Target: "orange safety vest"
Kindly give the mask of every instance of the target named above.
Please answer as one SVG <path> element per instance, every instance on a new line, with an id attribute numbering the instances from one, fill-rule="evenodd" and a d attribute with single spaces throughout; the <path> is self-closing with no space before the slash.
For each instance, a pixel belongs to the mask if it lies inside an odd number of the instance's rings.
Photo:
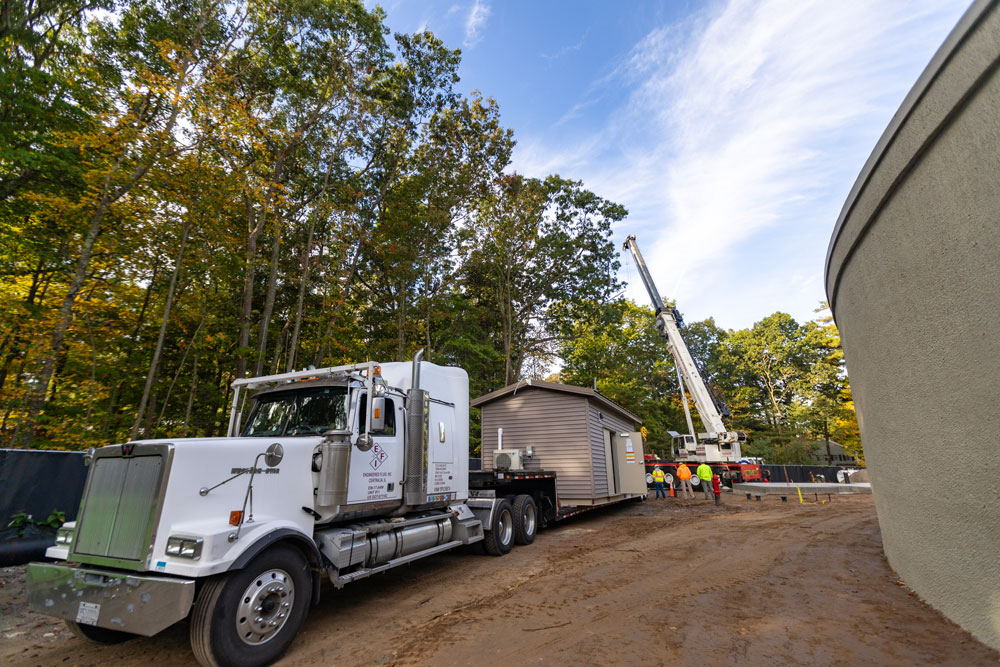
<path id="1" fill-rule="evenodd" d="M 682 480 L 691 479 L 692 474 L 688 466 L 681 464 L 677 469 L 677 477 Z"/>

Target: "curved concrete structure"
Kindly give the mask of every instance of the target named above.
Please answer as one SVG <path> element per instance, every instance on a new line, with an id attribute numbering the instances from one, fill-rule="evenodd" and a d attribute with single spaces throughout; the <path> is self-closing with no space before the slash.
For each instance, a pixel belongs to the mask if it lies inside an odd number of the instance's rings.
<path id="1" fill-rule="evenodd" d="M 1000 2 L 978 1 L 969 9 L 914 86 L 865 165 L 841 213 L 828 251 L 826 290 L 841 333 L 886 553 L 891 566 L 921 597 L 991 647 L 1000 648 L 1000 298 Z"/>

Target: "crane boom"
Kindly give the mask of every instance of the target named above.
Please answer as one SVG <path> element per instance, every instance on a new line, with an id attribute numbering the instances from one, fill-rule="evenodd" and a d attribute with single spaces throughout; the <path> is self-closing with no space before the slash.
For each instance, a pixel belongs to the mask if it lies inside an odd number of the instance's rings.
<path id="1" fill-rule="evenodd" d="M 745 440 L 745 433 L 726 430 L 722 416 L 709 388 L 701 374 L 680 333 L 677 310 L 663 303 L 637 245 L 634 235 L 628 235 L 623 248 L 630 251 L 638 267 L 640 275 L 656 311 L 656 326 L 666 340 L 676 366 L 684 378 L 707 432 L 698 434 L 699 439 L 706 442 L 697 444 L 697 460 L 736 460 L 740 459 L 739 442 Z M 686 396 L 681 399 L 686 402 Z"/>

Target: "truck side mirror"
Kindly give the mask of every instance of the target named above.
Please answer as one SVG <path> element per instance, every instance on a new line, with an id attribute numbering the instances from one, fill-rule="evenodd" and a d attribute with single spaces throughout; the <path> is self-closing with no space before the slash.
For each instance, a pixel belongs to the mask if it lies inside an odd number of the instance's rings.
<path id="1" fill-rule="evenodd" d="M 375 433 L 385 430 L 385 397 L 374 397 L 372 404 L 372 417 L 370 431 Z"/>

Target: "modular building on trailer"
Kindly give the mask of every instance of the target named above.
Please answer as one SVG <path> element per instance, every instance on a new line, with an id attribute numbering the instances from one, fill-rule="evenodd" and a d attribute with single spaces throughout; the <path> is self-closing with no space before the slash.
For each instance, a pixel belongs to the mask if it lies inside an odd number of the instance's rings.
<path id="1" fill-rule="evenodd" d="M 482 467 L 484 471 L 513 470 L 556 472 L 558 477 L 557 495 L 560 508 L 595 506 L 646 494 L 643 441 L 638 429 L 642 422 L 639 418 L 593 389 L 536 380 L 526 380 L 474 399 L 470 404 L 482 411 Z"/>

